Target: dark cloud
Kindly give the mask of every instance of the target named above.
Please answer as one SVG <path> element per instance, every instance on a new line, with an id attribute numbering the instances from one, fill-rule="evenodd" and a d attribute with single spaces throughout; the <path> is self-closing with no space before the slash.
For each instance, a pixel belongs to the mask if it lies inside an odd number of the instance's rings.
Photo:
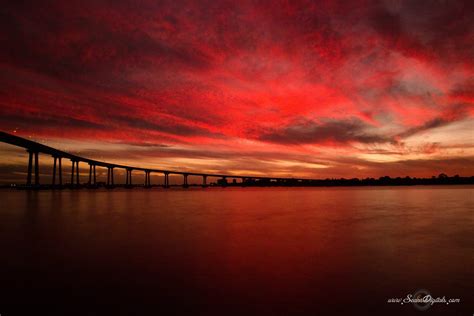
<path id="1" fill-rule="evenodd" d="M 443 118 L 435 118 L 435 119 L 428 121 L 422 125 L 411 128 L 399 134 L 398 136 L 402 138 L 405 138 L 416 134 L 427 130 L 439 127 L 444 126 L 450 123 L 450 121 Z"/>
<path id="2" fill-rule="evenodd" d="M 46 4 L 33 1 L 25 2 L 11 2 L 2 7 L 0 23 L 2 35 L 0 39 L 3 48 L 0 53 L 0 61 L 39 72 L 58 79 L 100 87 L 120 89 L 133 88 L 134 84 L 128 76 L 128 72 L 149 67 L 167 67 L 204 69 L 209 68 L 212 62 L 210 58 L 197 47 L 150 37 L 148 30 L 132 23 L 149 23 L 153 17 L 146 14 L 145 7 L 125 5 L 125 1 L 118 1 L 114 7 L 98 1 L 72 1 L 67 5 L 58 1 L 50 1 Z"/>
<path id="3" fill-rule="evenodd" d="M 396 136 L 400 138 L 405 138 L 427 130 L 440 127 L 445 126 L 452 123 L 469 117 L 469 109 L 473 107 L 469 104 L 463 103 L 459 103 L 451 106 L 444 110 L 442 117 L 437 117 L 433 119 L 429 120 L 418 126 L 412 127 L 401 133 Z"/>
<path id="4" fill-rule="evenodd" d="M 401 36 L 403 31 L 402 26 L 401 18 L 399 14 L 395 12 L 391 12 L 386 8 L 382 5 L 380 5 L 374 9 L 371 19 L 372 25 L 376 31 L 380 32 L 383 35 L 395 41 Z"/>
<path id="5" fill-rule="evenodd" d="M 158 132 L 168 133 L 173 135 L 186 136 L 198 136 L 217 137 L 221 137 L 223 134 L 214 133 L 210 131 L 200 127 L 196 126 L 188 126 L 184 124 L 174 123 L 168 120 L 161 120 L 157 122 L 153 122 L 149 120 L 145 119 L 139 119 L 131 117 L 115 116 L 110 116 L 109 119 L 113 122 L 120 126 L 125 126 L 136 129 L 141 130 L 146 130 Z"/>
<path id="6" fill-rule="evenodd" d="M 470 78 L 464 82 L 457 84 L 453 87 L 449 93 L 451 97 L 463 99 L 469 100 L 474 100 L 474 78 Z"/>
<path id="7" fill-rule="evenodd" d="M 314 144 L 330 142 L 341 143 L 357 142 L 366 143 L 378 143 L 387 142 L 392 140 L 384 136 L 374 134 L 367 132 L 368 125 L 357 119 L 349 120 L 327 120 L 320 123 L 312 121 L 303 120 L 280 129 L 265 133 L 260 136 L 260 140 L 284 144 Z"/>
<path id="8" fill-rule="evenodd" d="M 400 1 L 380 1 L 373 9 L 369 16 L 373 28 L 383 36 L 393 48 L 409 56 L 425 59 L 432 57 L 443 63 L 462 63 L 474 57 L 474 49 L 471 43 L 473 34 L 474 24 L 472 17 L 474 6 L 473 1 L 463 0 L 446 1 L 440 0 L 425 0 L 415 1 L 404 0 Z"/>
<path id="9" fill-rule="evenodd" d="M 33 131 L 38 128 L 45 129 L 54 129 L 60 126 L 64 126 L 68 129 L 87 130 L 106 130 L 110 128 L 103 124 L 98 124 L 90 121 L 77 119 L 69 117 L 57 117 L 53 115 L 30 114 L 28 115 L 14 115 L 10 114 L 7 116 L 0 115 L 0 123 L 3 125 L 10 125 L 18 129 L 25 131 Z M 31 122 L 35 124 L 32 126 Z"/>

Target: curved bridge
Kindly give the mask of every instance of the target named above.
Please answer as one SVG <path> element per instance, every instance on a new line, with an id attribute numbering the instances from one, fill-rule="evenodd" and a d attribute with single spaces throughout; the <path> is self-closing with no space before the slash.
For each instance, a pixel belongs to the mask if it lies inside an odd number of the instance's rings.
<path id="1" fill-rule="evenodd" d="M 89 176 L 88 187 L 99 187 L 96 178 L 96 166 L 107 168 L 107 187 L 114 187 L 114 169 L 124 169 L 126 172 L 126 182 L 125 186 L 132 187 L 132 171 L 140 171 L 145 173 L 145 180 L 144 184 L 135 186 L 152 187 L 150 173 L 160 173 L 164 175 L 164 183 L 163 187 L 170 188 L 169 175 L 183 175 L 183 187 L 188 187 L 188 176 L 197 176 L 202 177 L 202 187 L 208 186 L 207 181 L 207 177 L 214 177 L 221 178 L 220 184 L 225 186 L 227 183 L 227 178 L 236 179 L 240 179 L 242 185 L 279 185 L 283 186 L 294 185 L 303 185 L 315 180 L 290 178 L 247 176 L 241 176 L 226 174 L 214 174 L 194 172 L 187 172 L 158 169 L 154 169 L 123 165 L 111 163 L 90 159 L 62 151 L 30 140 L 0 131 L 0 141 L 9 144 L 24 148 L 29 153 L 28 162 L 28 169 L 26 183 L 26 188 L 36 188 L 40 186 L 39 171 L 39 153 L 52 156 L 54 160 L 52 179 L 52 183 L 46 185 L 53 188 L 63 187 L 62 166 L 62 159 L 69 159 L 72 163 L 70 187 L 80 187 L 79 176 L 79 163 L 84 163 L 89 165 Z"/>

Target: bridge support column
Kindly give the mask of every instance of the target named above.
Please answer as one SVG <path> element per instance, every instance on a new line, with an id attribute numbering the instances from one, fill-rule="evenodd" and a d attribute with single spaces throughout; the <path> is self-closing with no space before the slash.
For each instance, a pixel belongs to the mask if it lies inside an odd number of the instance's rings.
<path id="1" fill-rule="evenodd" d="M 62 157 L 58 157 L 58 178 L 59 186 L 62 187 Z"/>
<path id="2" fill-rule="evenodd" d="M 33 156 L 33 152 L 29 150 L 28 151 L 27 151 L 29 155 L 28 165 L 27 182 L 26 184 L 29 186 L 31 185 L 32 176 L 32 172 Z"/>
<path id="3" fill-rule="evenodd" d="M 164 174 L 164 188 L 169 188 L 169 174 L 170 173 L 166 172 Z"/>
<path id="4" fill-rule="evenodd" d="M 222 177 L 221 184 L 222 186 L 226 186 L 227 184 L 227 179 L 224 175 L 224 177 Z"/>
<path id="5" fill-rule="evenodd" d="M 93 165 L 93 184 L 96 185 L 97 185 L 96 178 L 96 165 Z"/>
<path id="6" fill-rule="evenodd" d="M 113 169 L 115 168 L 111 167 L 108 167 L 107 184 L 107 186 L 112 187 L 114 186 L 114 176 Z"/>
<path id="7" fill-rule="evenodd" d="M 28 154 L 29 154 L 28 167 L 27 180 L 27 184 L 28 186 L 32 185 L 33 163 L 34 165 L 34 172 L 35 176 L 34 183 L 36 186 L 39 185 L 39 159 L 38 157 L 39 153 L 31 150 L 27 150 Z M 34 157 L 34 162 L 33 159 L 33 155 Z"/>
<path id="8" fill-rule="evenodd" d="M 89 176 L 88 185 L 89 187 L 94 186 L 96 186 L 96 165 L 89 163 Z"/>
<path id="9" fill-rule="evenodd" d="M 57 157 L 55 156 L 53 156 L 54 161 L 53 165 L 53 169 L 52 186 L 54 187 L 56 183 L 56 177 L 57 161 Z"/>
<path id="10" fill-rule="evenodd" d="M 91 164 L 89 164 L 89 176 L 88 185 L 91 186 L 92 184 L 92 177 L 93 165 Z"/>
<path id="11" fill-rule="evenodd" d="M 75 167 L 76 161 L 72 160 L 71 159 L 72 164 L 71 175 L 71 186 L 75 185 L 74 184 L 75 172 Z"/>
<path id="12" fill-rule="evenodd" d="M 184 188 L 188 188 L 188 174 L 183 174 L 183 186 Z"/>
<path id="13" fill-rule="evenodd" d="M 145 187 L 147 188 L 151 187 L 150 171 L 145 171 Z"/>
<path id="14" fill-rule="evenodd" d="M 126 169 L 126 186 L 132 186 L 132 169 Z"/>
<path id="15" fill-rule="evenodd" d="M 34 153 L 35 157 L 35 185 L 39 185 L 39 154 L 40 153 L 36 152 Z"/>
<path id="16" fill-rule="evenodd" d="M 53 156 L 54 160 L 53 169 L 52 186 L 55 187 L 56 187 L 56 178 L 58 178 L 58 183 L 61 188 L 62 184 L 62 158 L 57 156 Z"/>
<path id="17" fill-rule="evenodd" d="M 207 177 L 205 174 L 203 177 L 203 182 L 202 187 L 207 187 Z"/>
<path id="18" fill-rule="evenodd" d="M 78 186 L 80 185 L 79 176 L 79 161 L 76 161 L 76 185 Z"/>

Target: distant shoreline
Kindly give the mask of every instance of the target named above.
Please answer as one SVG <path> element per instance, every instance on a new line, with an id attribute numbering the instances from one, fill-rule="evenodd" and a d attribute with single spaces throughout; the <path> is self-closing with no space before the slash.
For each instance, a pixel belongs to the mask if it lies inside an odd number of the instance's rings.
<path id="1" fill-rule="evenodd" d="M 244 182 L 225 182 L 221 180 L 207 185 L 196 184 L 180 185 L 181 184 L 167 185 L 171 188 L 206 187 L 357 187 L 402 186 L 439 185 L 474 185 L 474 176 L 468 177 L 455 176 L 451 177 L 441 173 L 439 176 L 430 178 L 417 178 L 403 177 L 391 178 L 387 176 L 381 177 L 377 179 L 373 178 L 357 179 L 359 178 L 345 179 L 303 180 L 288 181 L 256 180 L 248 180 Z M 164 188 L 164 185 L 159 184 L 146 186 L 143 184 L 128 185 L 124 184 L 106 185 L 105 183 L 98 183 L 97 185 L 81 184 L 69 184 L 60 185 L 49 185 L 45 184 L 41 185 L 9 184 L 0 185 L 0 189 L 35 190 L 62 189 L 96 189 L 103 188 L 107 189 L 122 188 Z"/>

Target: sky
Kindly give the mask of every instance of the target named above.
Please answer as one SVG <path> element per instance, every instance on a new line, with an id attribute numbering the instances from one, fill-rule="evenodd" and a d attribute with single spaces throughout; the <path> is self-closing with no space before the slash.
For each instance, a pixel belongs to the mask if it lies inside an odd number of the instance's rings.
<path id="1" fill-rule="evenodd" d="M 70 0 L 64 1 L 10 1 L 0 7 L 0 129 L 90 158 L 132 165 L 180 170 L 250 175 L 291 176 L 309 178 L 404 176 L 430 177 L 442 173 L 474 176 L 474 1 L 408 1 L 232 1 Z M 0 173 L 23 177 L 26 163 L 24 152 L 3 144 L 0 148 Z"/>

